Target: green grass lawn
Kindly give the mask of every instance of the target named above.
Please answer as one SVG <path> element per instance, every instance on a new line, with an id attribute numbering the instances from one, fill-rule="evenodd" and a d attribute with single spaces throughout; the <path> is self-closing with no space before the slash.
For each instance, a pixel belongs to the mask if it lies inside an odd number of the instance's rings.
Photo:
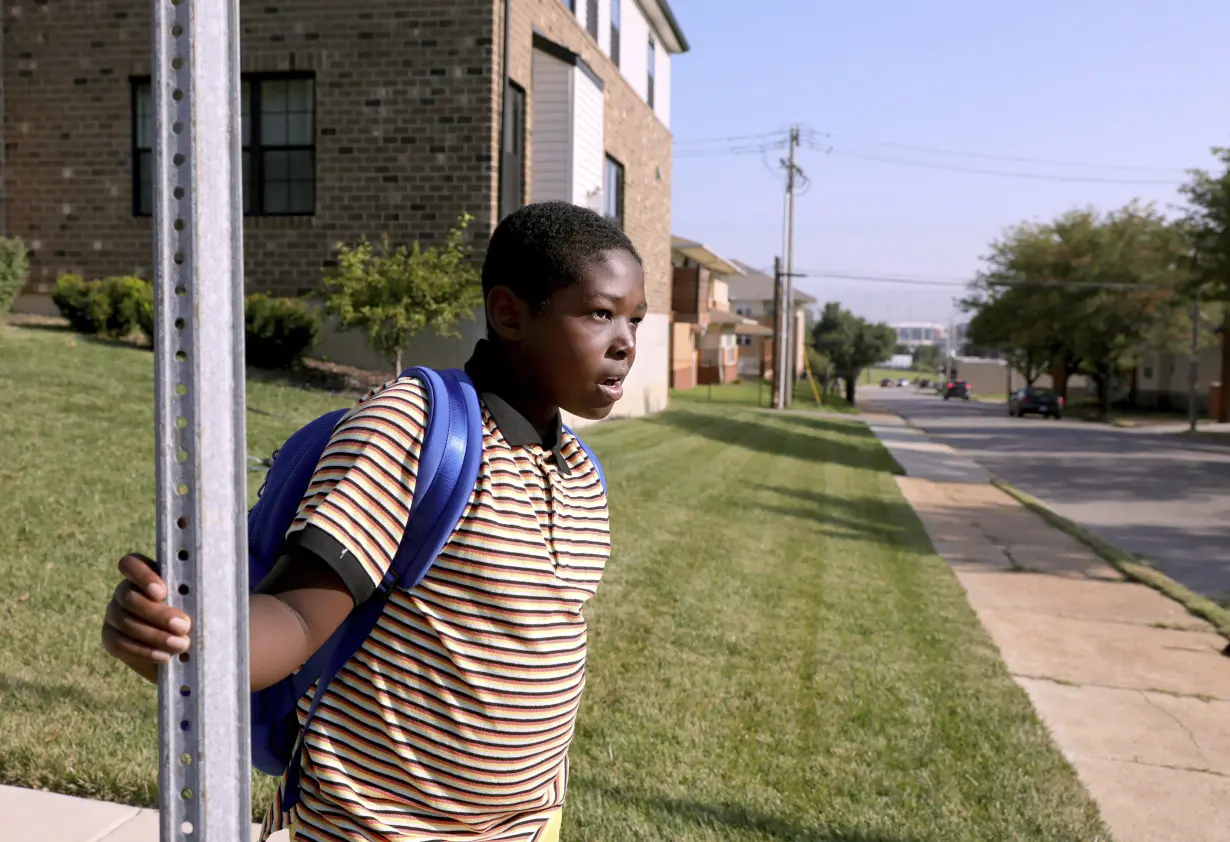
<path id="1" fill-rule="evenodd" d="M 768 381 L 751 380 L 722 385 L 700 386 L 685 390 L 672 390 L 670 394 L 672 405 L 712 404 L 716 405 L 771 408 L 772 386 Z M 822 398 L 823 403 L 818 407 L 810 383 L 804 382 L 793 385 L 791 406 L 796 409 L 818 409 L 823 411 L 851 414 L 858 412 L 843 397 L 834 393 Z"/>
<path id="2" fill-rule="evenodd" d="M 654 418 L 607 424 L 587 434 L 605 462 L 611 487 L 614 551 L 601 591 L 591 607 L 590 679 L 572 752 L 572 780 L 564 831 L 566 842 L 712 842 L 881 842 L 1106 839 L 1095 808 L 1002 665 L 946 565 L 933 554 L 920 523 L 896 491 L 891 458 L 856 421 L 768 413 L 752 407 L 686 402 Z M 152 359 L 148 352 L 100 345 L 56 332 L 0 329 L 0 478 L 12 504 L 0 522 L 7 572 L 0 582 L 0 782 L 148 805 L 156 804 L 156 705 L 152 689 L 101 655 L 98 627 L 121 552 L 153 546 Z M 338 404 L 337 398 L 267 382 L 251 382 L 249 404 L 267 412 L 302 420 Z M 293 428 L 290 422 L 249 413 L 251 451 L 265 454 Z"/>

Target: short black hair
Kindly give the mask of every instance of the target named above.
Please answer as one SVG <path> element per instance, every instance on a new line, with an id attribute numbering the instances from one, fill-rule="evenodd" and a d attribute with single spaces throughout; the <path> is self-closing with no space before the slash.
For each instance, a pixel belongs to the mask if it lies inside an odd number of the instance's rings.
<path id="1" fill-rule="evenodd" d="M 507 217 L 498 225 L 490 240 L 482 270 L 482 284 L 484 299 L 495 287 L 506 287 L 531 306 L 536 313 L 542 313 L 557 290 L 581 281 L 584 271 L 608 251 L 627 251 L 643 266 L 643 261 L 629 238 L 614 222 L 587 208 L 562 201 L 548 201 L 524 206 Z"/>

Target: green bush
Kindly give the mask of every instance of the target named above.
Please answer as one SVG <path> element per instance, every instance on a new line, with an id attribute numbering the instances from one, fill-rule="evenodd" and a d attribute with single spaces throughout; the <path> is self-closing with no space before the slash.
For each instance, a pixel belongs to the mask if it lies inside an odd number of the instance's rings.
<path id="1" fill-rule="evenodd" d="M 273 297 L 262 293 L 252 293 L 245 298 L 245 357 L 248 364 L 263 369 L 289 369 L 298 363 L 317 341 L 320 328 L 319 316 L 306 302 L 297 299 Z"/>
<path id="2" fill-rule="evenodd" d="M 53 290 L 52 298 L 63 317 L 67 319 L 74 330 L 82 333 L 117 338 L 124 338 L 140 332 L 152 337 L 153 321 L 153 292 L 151 283 L 136 276 L 122 276 L 88 281 L 76 274 L 66 274 L 59 277 Z"/>
<path id="3" fill-rule="evenodd" d="M 92 295 L 98 283 L 87 281 L 78 274 L 64 274 L 57 279 L 52 294 L 53 301 L 61 314 L 75 331 L 87 334 L 94 334 L 98 332 L 101 324 L 105 323 L 110 306 Z M 99 306 L 105 304 L 105 309 L 99 310 Z"/>
<path id="4" fill-rule="evenodd" d="M 142 308 L 147 297 L 151 303 L 151 326 L 152 324 L 152 286 L 150 282 L 136 276 L 121 276 L 103 279 L 94 294 L 107 303 L 107 317 L 98 332 L 105 336 L 115 338 L 123 338 L 143 332 Z"/>
<path id="5" fill-rule="evenodd" d="M 8 238 L 0 237 L 0 313 L 10 312 L 28 277 L 28 253 L 24 242 L 19 238 Z"/>

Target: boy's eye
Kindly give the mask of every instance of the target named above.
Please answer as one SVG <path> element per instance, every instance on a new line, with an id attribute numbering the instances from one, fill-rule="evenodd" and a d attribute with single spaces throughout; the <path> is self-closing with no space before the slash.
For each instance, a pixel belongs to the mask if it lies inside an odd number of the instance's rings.
<path id="1" fill-rule="evenodd" d="M 630 321 L 634 326 L 638 326 L 644 320 L 643 317 L 635 317 Z"/>
<path id="2" fill-rule="evenodd" d="M 595 310 L 591 315 L 595 318 L 601 320 L 610 320 L 612 317 L 612 313 L 608 310 Z"/>

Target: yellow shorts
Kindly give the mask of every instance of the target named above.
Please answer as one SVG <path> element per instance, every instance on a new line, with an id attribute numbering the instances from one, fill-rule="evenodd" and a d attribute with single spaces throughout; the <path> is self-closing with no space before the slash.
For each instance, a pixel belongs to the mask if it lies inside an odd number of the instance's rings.
<path id="1" fill-rule="evenodd" d="M 562 820 L 562 810 L 558 810 L 550 817 L 542 835 L 537 842 L 559 842 Z M 289 828 L 289 842 L 295 842 L 296 836 L 296 832 L 295 825 L 292 823 Z"/>

